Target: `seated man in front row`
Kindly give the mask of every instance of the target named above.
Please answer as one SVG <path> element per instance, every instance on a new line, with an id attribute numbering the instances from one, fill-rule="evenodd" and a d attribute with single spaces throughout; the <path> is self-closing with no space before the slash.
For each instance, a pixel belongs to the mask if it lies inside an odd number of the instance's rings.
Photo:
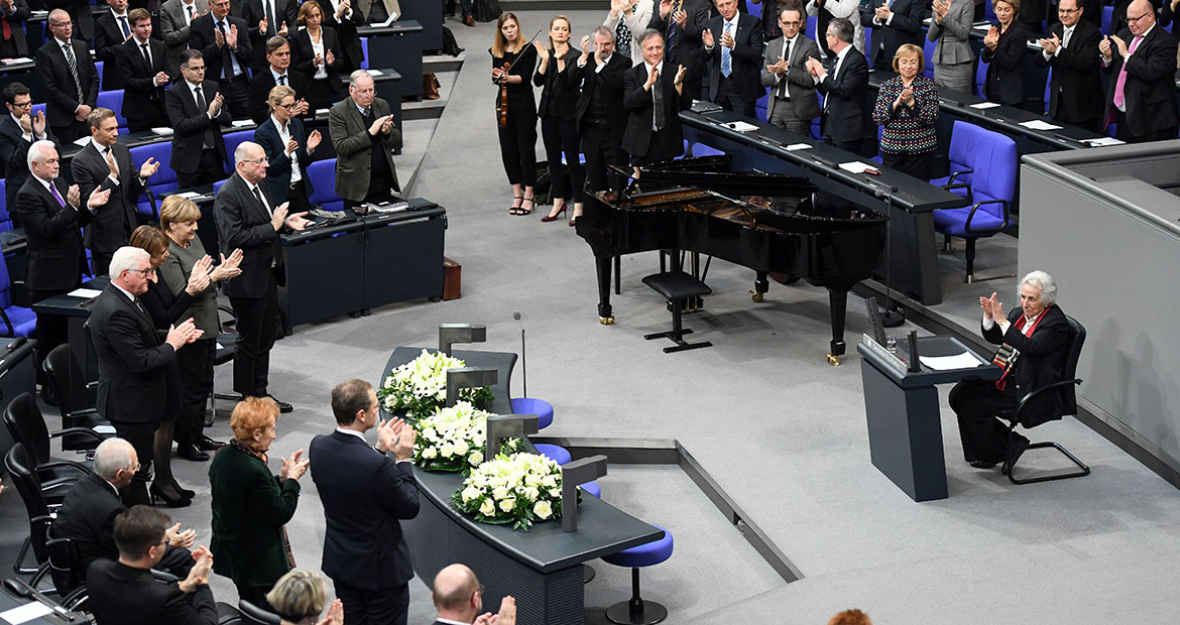
<path id="1" fill-rule="evenodd" d="M 1015 408 L 1025 394 L 1061 379 L 1069 348 L 1069 326 L 1065 315 L 1056 304 L 1057 286 L 1052 277 L 1043 271 L 1033 271 L 1022 278 L 1018 286 L 1021 307 L 1006 315 L 994 292 L 990 298 L 979 298 L 983 311 L 982 334 L 989 342 L 1001 345 L 993 361 L 1005 370 L 1000 379 L 993 381 L 970 379 L 961 381 L 951 390 L 949 402 L 957 417 L 966 461 L 975 468 L 990 468 L 1002 462 L 1005 470 L 1028 448 L 1029 440 L 1018 434 L 1014 435 L 1011 450 L 1008 441 L 1008 426 L 996 417 L 997 413 Z M 1024 410 L 1021 426 L 1032 427 L 1061 414 L 1061 405 L 1057 394 L 1050 393 L 1040 396 Z"/>

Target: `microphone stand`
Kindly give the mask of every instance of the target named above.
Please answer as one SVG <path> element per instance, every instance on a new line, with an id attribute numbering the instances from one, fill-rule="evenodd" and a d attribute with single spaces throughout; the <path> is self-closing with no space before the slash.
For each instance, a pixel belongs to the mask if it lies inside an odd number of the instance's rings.
<path id="1" fill-rule="evenodd" d="M 527 355 L 525 343 L 525 330 L 522 323 L 521 328 L 521 333 L 522 351 L 521 355 L 522 359 L 522 371 L 523 393 L 523 397 L 529 397 L 527 390 Z"/>
<path id="2" fill-rule="evenodd" d="M 886 213 L 890 220 L 886 225 L 887 229 L 886 235 L 886 299 L 884 305 L 881 305 L 881 322 L 884 327 L 896 327 L 902 325 L 905 321 L 904 313 L 893 299 L 891 292 L 892 254 L 892 217 L 891 213 L 892 207 L 892 194 L 881 189 L 877 189 L 874 193 L 876 197 L 883 199 L 886 207 Z"/>

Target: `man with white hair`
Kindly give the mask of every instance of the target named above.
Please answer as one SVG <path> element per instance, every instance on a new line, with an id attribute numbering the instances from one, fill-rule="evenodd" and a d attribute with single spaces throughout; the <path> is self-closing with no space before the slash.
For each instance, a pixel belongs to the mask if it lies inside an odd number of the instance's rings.
<path id="1" fill-rule="evenodd" d="M 86 200 L 86 208 L 82 208 L 82 198 L 78 184 L 67 187 L 59 178 L 60 168 L 58 153 L 53 142 L 44 139 L 30 145 L 26 159 L 31 174 L 20 188 L 12 211 L 25 227 L 28 259 L 25 276 L 25 285 L 31 302 L 36 303 L 48 297 L 73 290 L 81 284 L 83 271 L 88 273 L 79 227 L 88 224 L 96 209 L 106 204 L 110 190 L 96 190 Z M 42 360 L 55 347 L 66 342 L 68 329 L 66 318 L 58 315 L 43 315 L 38 313 L 35 334 L 38 344 L 34 363 L 39 376 L 43 375 Z"/>
<path id="2" fill-rule="evenodd" d="M 114 251 L 110 265 L 111 282 L 93 304 L 89 321 L 89 331 L 98 362 L 99 376 L 97 411 L 111 422 L 119 436 L 127 440 L 135 448 L 141 467 L 122 495 L 126 505 L 150 504 L 146 486 L 150 475 L 155 429 L 165 413 L 167 400 L 167 366 L 176 360 L 176 351 L 199 338 L 203 332 L 195 328 L 192 318 L 170 329 L 162 342 L 151 318 L 137 298 L 147 291 L 149 276 L 153 271 L 148 252 L 136 247 L 126 246 Z"/>
<path id="3" fill-rule="evenodd" d="M 263 147 L 253 142 L 242 142 L 234 152 L 235 172 L 219 190 L 214 205 L 214 214 L 222 252 L 227 255 L 238 249 L 242 250 L 241 276 L 223 286 L 223 293 L 229 297 L 237 322 L 237 336 L 234 347 L 234 390 L 243 396 L 270 397 L 268 388 L 269 355 L 274 343 L 278 313 L 277 286 L 286 282 L 279 236 L 283 231 L 303 230 L 307 223 L 303 213 L 288 215 L 288 203 L 274 204 L 264 184 L 268 163 Z M 285 413 L 292 411 L 291 405 L 276 399 L 281 411 Z"/>
<path id="4" fill-rule="evenodd" d="M 101 443 L 95 451 L 94 472 L 79 480 L 66 495 L 53 523 L 54 537 L 70 539 L 76 555 L 76 565 L 72 573 L 76 582 L 81 584 L 91 563 L 100 558 L 118 559 L 118 551 L 114 536 L 115 517 L 127 508 L 119 498 L 119 490 L 128 486 L 139 468 L 138 458 L 134 448 L 126 439 L 110 438 Z M 192 559 L 187 549 L 192 545 L 195 533 L 192 529 L 180 533 L 178 523 L 166 532 L 169 548 L 159 568 L 170 571 L 183 578 L 192 566 Z"/>
<path id="5" fill-rule="evenodd" d="M 391 151 L 402 148 L 402 134 L 395 124 L 389 103 L 375 96 L 375 85 L 372 77 L 366 70 L 356 70 L 350 75 L 349 97 L 335 104 L 329 111 L 329 135 L 337 154 L 336 193 L 344 200 L 345 208 L 352 208 L 366 202 L 378 203 L 390 200 L 395 192 L 401 191 Z"/>
<path id="6" fill-rule="evenodd" d="M 1056 304 L 1057 286 L 1050 274 L 1037 270 L 1025 275 L 1017 287 L 1021 306 L 1006 315 L 996 293 L 979 299 L 983 310 L 982 335 L 990 342 L 1001 346 L 992 361 L 1005 371 L 1000 379 L 993 381 L 970 379 L 960 381 L 951 391 L 949 401 L 958 418 L 960 433 L 966 461 L 974 467 L 986 469 L 1002 462 L 1004 473 L 1028 447 L 1029 440 L 1017 433 L 1009 447 L 1008 426 L 996 417 L 997 413 L 1015 408 L 1024 395 L 1038 388 L 1061 380 L 1069 348 L 1069 326 L 1065 315 Z M 1057 394 L 1045 394 L 1026 407 L 1021 426 L 1032 427 L 1060 415 L 1062 406 Z"/>

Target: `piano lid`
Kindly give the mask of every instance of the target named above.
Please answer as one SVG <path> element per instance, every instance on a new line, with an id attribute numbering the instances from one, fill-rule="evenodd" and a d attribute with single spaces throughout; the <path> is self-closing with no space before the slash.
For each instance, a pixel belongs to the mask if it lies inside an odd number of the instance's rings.
<path id="1" fill-rule="evenodd" d="M 734 173 L 730 171 L 732 159 L 729 155 L 715 155 L 704 157 L 687 158 L 640 168 L 639 186 L 644 193 L 660 188 L 690 187 L 712 192 L 734 199 L 746 196 L 807 198 L 817 189 L 805 176 L 757 173 Z"/>

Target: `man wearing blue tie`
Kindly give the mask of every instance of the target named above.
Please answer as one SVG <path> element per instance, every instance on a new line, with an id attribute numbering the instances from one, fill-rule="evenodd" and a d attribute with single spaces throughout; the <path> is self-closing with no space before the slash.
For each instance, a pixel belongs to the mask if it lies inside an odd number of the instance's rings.
<path id="1" fill-rule="evenodd" d="M 189 48 L 202 51 L 206 67 L 206 78 L 217 82 L 231 114 L 236 119 L 249 119 L 248 87 L 249 79 L 247 70 L 250 66 L 253 52 L 247 32 L 247 25 L 244 20 L 229 15 L 231 0 L 209 0 L 209 13 L 199 16 L 191 22 L 189 36 Z"/>
<path id="2" fill-rule="evenodd" d="M 99 15 L 95 21 L 95 33 L 94 46 L 96 60 L 104 63 L 102 74 L 101 90 L 110 91 L 124 88 L 125 84 L 117 68 L 117 53 L 120 46 L 131 37 L 133 24 L 129 22 L 128 0 L 108 0 L 110 10 Z"/>
<path id="3" fill-rule="evenodd" d="M 751 15 L 739 13 L 737 0 L 716 0 L 716 6 L 720 15 L 711 19 L 708 27 L 701 34 L 708 60 L 708 69 L 710 77 L 709 99 L 725 109 L 754 117 L 756 100 L 766 93 L 760 82 L 760 66 L 763 50 L 763 33 L 758 19 Z"/>
<path id="4" fill-rule="evenodd" d="M 397 418 L 380 423 L 377 397 L 371 385 L 363 380 L 351 379 L 340 383 L 331 392 L 331 405 L 338 426 L 333 434 L 316 436 L 310 446 L 313 479 L 321 498 L 326 519 L 322 569 L 333 581 L 337 597 L 344 603 L 345 621 L 348 625 L 405 625 L 408 617 L 409 595 L 408 581 L 413 577 L 408 546 L 398 520 L 417 517 L 419 506 L 418 493 L 410 461 L 416 439 L 414 428 Z M 374 427 L 377 431 L 377 444 L 371 447 L 363 434 Z"/>

